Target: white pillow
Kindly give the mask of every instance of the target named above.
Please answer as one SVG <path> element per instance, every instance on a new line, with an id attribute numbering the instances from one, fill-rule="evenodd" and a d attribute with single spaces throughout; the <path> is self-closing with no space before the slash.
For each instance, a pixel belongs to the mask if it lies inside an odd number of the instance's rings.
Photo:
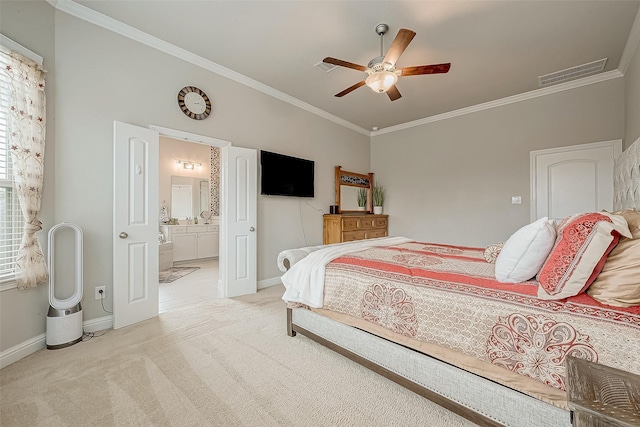
<path id="1" fill-rule="evenodd" d="M 556 237 L 556 231 L 552 221 L 544 217 L 523 227 L 517 231 L 508 239 L 497 258 L 495 265 L 495 273 L 497 281 L 509 283 L 517 283 L 529 280 L 535 276 L 541 268 L 554 245 Z"/>

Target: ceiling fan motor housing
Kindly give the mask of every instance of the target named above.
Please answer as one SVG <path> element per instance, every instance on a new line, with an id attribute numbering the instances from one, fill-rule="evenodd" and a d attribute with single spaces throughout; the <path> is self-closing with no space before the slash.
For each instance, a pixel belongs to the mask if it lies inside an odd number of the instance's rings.
<path id="1" fill-rule="evenodd" d="M 380 56 L 373 59 L 368 63 L 367 67 L 373 72 L 384 70 L 383 64 L 384 56 Z M 388 64 L 386 65 L 390 65 L 392 64 Z"/>

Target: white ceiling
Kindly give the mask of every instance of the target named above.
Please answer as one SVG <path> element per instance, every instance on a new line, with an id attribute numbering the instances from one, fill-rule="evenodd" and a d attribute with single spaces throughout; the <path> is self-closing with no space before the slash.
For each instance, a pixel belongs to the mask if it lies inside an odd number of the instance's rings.
<path id="1" fill-rule="evenodd" d="M 536 90 L 539 76 L 608 57 L 605 73 L 618 68 L 640 5 L 640 1 L 271 1 L 146 1 L 78 1 L 78 3 L 193 53 L 364 129 L 389 127 Z M 380 41 L 374 29 L 378 23 L 388 23 L 390 30 L 384 41 L 385 52 L 400 28 L 409 28 L 418 33 L 397 63 L 398 67 L 451 62 L 451 71 L 446 74 L 401 77 L 396 85 L 404 97 L 392 103 L 385 94 L 376 94 L 365 86 L 341 98 L 333 95 L 364 78 L 365 73 L 341 67 L 327 73 L 313 66 L 328 56 L 363 65 L 379 55 Z M 184 81 L 197 86 L 203 82 Z M 209 95 L 216 102 L 214 89 Z"/>

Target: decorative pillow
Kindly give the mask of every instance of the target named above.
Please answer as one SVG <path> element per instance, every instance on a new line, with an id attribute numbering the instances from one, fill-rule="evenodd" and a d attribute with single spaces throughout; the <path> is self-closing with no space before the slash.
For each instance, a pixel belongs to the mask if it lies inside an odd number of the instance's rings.
<path id="1" fill-rule="evenodd" d="M 640 305 L 640 212 L 633 209 L 613 213 L 624 217 L 627 222 L 633 238 L 621 237 L 617 246 L 611 251 L 601 272 L 586 292 L 596 300 L 604 304 L 621 307 Z"/>
<path id="2" fill-rule="evenodd" d="M 559 225 L 557 231 L 558 237 L 552 250 L 537 276 L 539 282 L 538 293 L 538 299 L 562 299 L 582 293 L 593 282 L 604 266 L 608 254 L 618 242 L 620 235 L 631 237 L 626 221 L 622 216 L 605 213 L 589 212 L 590 213 L 575 214 L 563 219 Z"/>
<path id="3" fill-rule="evenodd" d="M 533 278 L 539 270 L 547 257 L 555 242 L 556 234 L 555 228 L 548 218 L 544 217 L 533 222 L 516 231 L 505 243 L 497 258 L 495 269 L 496 279 L 501 282 L 514 283 L 522 282 Z"/>
<path id="4" fill-rule="evenodd" d="M 506 242 L 499 242 L 501 243 L 492 244 L 486 247 L 485 251 L 484 252 L 484 256 L 485 260 L 489 263 L 495 263 L 499 254 L 503 247 L 505 243 Z"/>

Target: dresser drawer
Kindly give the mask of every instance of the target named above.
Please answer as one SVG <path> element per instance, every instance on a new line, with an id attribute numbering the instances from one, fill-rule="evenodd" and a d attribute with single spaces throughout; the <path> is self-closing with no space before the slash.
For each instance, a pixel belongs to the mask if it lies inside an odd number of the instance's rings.
<path id="1" fill-rule="evenodd" d="M 373 227 L 376 228 L 384 228 L 386 229 L 388 225 L 388 218 L 384 217 L 386 218 L 377 218 L 374 220 L 374 224 Z"/>
<path id="2" fill-rule="evenodd" d="M 363 231 L 353 231 L 349 232 L 343 232 L 342 235 L 342 241 L 345 242 L 360 240 L 364 240 L 366 237 L 366 233 Z"/>
<path id="3" fill-rule="evenodd" d="M 387 230 L 385 229 L 375 229 L 371 230 L 366 231 L 366 238 L 368 239 L 373 238 L 386 237 L 387 235 Z"/>
<path id="4" fill-rule="evenodd" d="M 346 232 L 349 231 L 354 231 L 359 229 L 360 219 L 358 218 L 343 218 L 342 221 L 342 230 Z"/>
<path id="5" fill-rule="evenodd" d="M 360 221 L 360 229 L 369 229 L 374 228 L 375 220 L 374 218 L 362 218 Z"/>
<path id="6" fill-rule="evenodd" d="M 343 218 L 343 231 L 348 231 L 363 230 L 368 229 L 375 228 L 375 222 L 376 222 L 374 218 L 365 218 L 359 217 L 357 218 Z"/>

